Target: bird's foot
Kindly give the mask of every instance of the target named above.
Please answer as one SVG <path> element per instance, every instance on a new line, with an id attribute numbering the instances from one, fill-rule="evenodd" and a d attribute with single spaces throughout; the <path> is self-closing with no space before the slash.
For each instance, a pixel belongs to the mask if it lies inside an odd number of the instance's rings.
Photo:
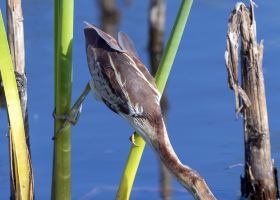
<path id="1" fill-rule="evenodd" d="M 135 134 L 132 134 L 129 138 L 129 139 L 133 146 L 138 147 L 140 146 L 136 144 L 135 141 Z"/>
<path id="2" fill-rule="evenodd" d="M 76 109 L 70 110 L 70 112 L 66 114 L 58 115 L 54 111 L 52 115 L 55 120 L 62 120 L 66 121 L 72 125 L 75 125 L 77 122 L 80 116 L 82 108 L 82 104 L 77 108 L 79 109 Z"/>
<path id="3" fill-rule="evenodd" d="M 57 115 L 54 110 L 53 115 L 54 120 L 62 120 L 64 121 L 61 127 L 56 133 L 57 134 L 61 132 L 67 127 L 73 125 L 75 125 L 77 122 L 80 116 L 82 108 L 82 104 L 80 104 L 77 109 L 71 109 L 69 113 L 61 115 Z M 55 139 L 55 137 L 52 138 Z"/>
<path id="4" fill-rule="evenodd" d="M 77 122 L 80 116 L 82 108 L 82 104 L 91 89 L 90 87 L 90 83 L 87 83 L 87 84 L 82 93 L 75 103 L 71 108 L 67 114 L 63 115 L 57 115 L 54 110 L 53 115 L 53 116 L 55 120 L 62 120 L 63 123 L 61 127 L 57 130 L 53 138 L 54 140 L 57 135 L 57 134 L 61 132 L 66 128 L 70 128 L 71 125 L 75 125 Z"/>

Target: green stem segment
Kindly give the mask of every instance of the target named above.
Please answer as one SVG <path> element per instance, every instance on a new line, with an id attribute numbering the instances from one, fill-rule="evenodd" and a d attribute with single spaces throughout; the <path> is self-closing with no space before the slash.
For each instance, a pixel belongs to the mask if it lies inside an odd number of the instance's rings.
<path id="1" fill-rule="evenodd" d="M 156 74 L 155 77 L 156 84 L 159 91 L 162 94 L 164 90 L 166 84 L 176 55 L 184 30 L 189 15 L 193 0 L 183 0 L 182 2 L 174 25 L 170 36 L 165 50 L 163 56 Z"/>
<path id="2" fill-rule="evenodd" d="M 169 74 L 177 52 L 180 42 L 190 11 L 192 4 L 193 0 L 183 0 L 182 2 L 174 25 L 165 51 L 157 72 L 155 78 L 156 83 L 159 91 L 162 94 L 166 85 Z M 141 158 L 145 145 L 145 141 L 136 133 L 134 133 L 135 137 L 135 142 L 138 146 L 132 145 L 131 147 L 124 171 L 120 185 L 118 190 L 116 200 L 127 200 L 129 199 L 135 177 Z"/>
<path id="3" fill-rule="evenodd" d="M 55 38 L 54 56 L 55 62 L 55 112 L 56 116 L 64 115 L 69 112 L 71 104 L 72 86 L 72 51 L 73 29 L 74 4 L 74 0 L 55 0 L 55 23 L 54 32 Z M 52 189 L 52 200 L 67 200 L 71 199 L 71 127 L 69 126 L 61 130 L 65 120 L 55 120 L 55 131 L 53 166 Z"/>

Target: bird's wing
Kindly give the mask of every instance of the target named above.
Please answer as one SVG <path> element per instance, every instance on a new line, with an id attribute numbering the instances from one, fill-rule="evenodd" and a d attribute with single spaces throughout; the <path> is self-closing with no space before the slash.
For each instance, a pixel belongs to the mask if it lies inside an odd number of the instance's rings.
<path id="1" fill-rule="evenodd" d="M 138 68 L 143 74 L 153 87 L 156 88 L 156 85 L 154 79 L 150 74 L 147 68 L 146 67 L 140 60 L 134 44 L 132 40 L 130 39 L 128 35 L 127 35 L 123 32 L 119 32 L 118 35 L 118 42 L 121 48 L 126 51 L 128 55 L 133 61 L 131 64 Z"/>
<path id="2" fill-rule="evenodd" d="M 146 66 L 138 59 L 134 57 L 135 58 L 132 58 L 136 66 L 143 74 L 149 82 L 154 88 L 156 91 L 157 89 L 157 88 L 154 77 L 152 76 Z"/>
<path id="3" fill-rule="evenodd" d="M 127 51 L 127 53 L 131 54 L 138 58 L 139 58 L 137 51 L 133 42 L 129 37 L 128 35 L 127 35 L 123 32 L 119 32 L 118 35 L 118 42 L 120 46 L 123 50 Z"/>

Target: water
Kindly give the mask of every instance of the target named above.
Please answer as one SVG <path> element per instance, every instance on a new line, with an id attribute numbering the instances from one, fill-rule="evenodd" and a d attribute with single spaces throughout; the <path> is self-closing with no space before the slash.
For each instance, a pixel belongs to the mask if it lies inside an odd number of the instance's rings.
<path id="1" fill-rule="evenodd" d="M 236 1 L 212 0 L 214 1 L 198 0 L 194 3 L 177 57 L 168 84 L 168 94 L 170 105 L 170 110 L 168 116 L 168 129 L 171 141 L 181 160 L 200 172 L 205 178 L 218 199 L 238 200 L 240 193 L 240 179 L 243 169 L 239 164 L 243 162 L 243 148 L 242 119 L 236 120 L 234 112 L 234 93 L 227 88 L 227 73 L 224 65 L 225 37 L 228 15 Z M 45 0 L 22 1 L 25 19 L 25 29 L 26 61 L 28 80 L 31 146 L 37 199 L 50 199 L 53 143 L 51 139 L 53 135 L 53 120 L 51 115 L 54 109 L 53 82 L 53 2 Z M 129 137 L 132 131 L 127 123 L 89 95 L 83 106 L 83 112 L 79 122 L 73 129 L 73 147 L 72 168 L 73 188 L 72 193 L 73 199 L 84 200 L 97 199 L 95 200 L 114 199 L 117 188 L 130 147 Z M 280 159 L 279 153 L 280 149 L 279 101 L 280 103 L 279 82 L 280 26 L 279 1 L 272 1 L 265 3 L 259 0 L 256 14 L 258 33 L 258 39 L 264 39 L 265 43 L 264 58 L 264 67 L 268 110 L 272 142 L 272 155 L 278 168 Z M 96 1 L 86 0 L 75 2 L 75 26 L 73 48 L 73 100 L 77 98 L 90 77 L 88 72 L 85 53 L 83 30 L 83 20 L 99 25 L 99 11 Z M 135 1 L 129 6 L 123 1 L 119 1 L 119 6 L 122 14 L 119 29 L 128 33 L 135 42 L 141 58 L 148 65 L 147 45 L 148 41 L 148 1 Z M 159 193 L 158 160 L 148 146 L 143 155 L 132 193 L 131 199 L 160 199 Z M 0 193 L 1 199 L 8 199 L 9 193 L 8 155 L 5 123 L 0 123 Z M 166 41 L 170 32 L 180 1 L 167 1 L 167 12 Z M 172 199 L 176 200 L 185 199 L 192 199 L 177 182 L 173 181 L 172 185 L 174 189 Z M 0 114 L 1 121 L 6 118 L 5 114 L 2 110 Z M 0 8 L 5 10 L 4 1 L 0 1 Z M 228 167 L 237 164 L 233 169 Z"/>

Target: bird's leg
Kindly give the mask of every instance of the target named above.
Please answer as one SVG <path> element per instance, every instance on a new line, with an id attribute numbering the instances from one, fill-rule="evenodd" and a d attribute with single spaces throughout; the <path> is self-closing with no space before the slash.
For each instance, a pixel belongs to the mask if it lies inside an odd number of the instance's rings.
<path id="1" fill-rule="evenodd" d="M 138 147 L 140 146 L 136 144 L 135 141 L 135 133 L 133 133 L 129 138 L 129 139 L 133 146 Z"/>
<path id="2" fill-rule="evenodd" d="M 91 88 L 90 87 L 89 83 L 88 82 L 83 92 L 75 103 L 71 108 L 67 114 L 61 115 L 57 115 L 54 110 L 53 115 L 53 116 L 55 120 L 64 120 L 64 122 L 60 129 L 57 131 L 55 135 L 62 132 L 65 128 L 76 124 L 80 116 L 82 108 L 82 104 L 89 92 Z M 54 136 L 53 140 L 55 138 Z"/>

